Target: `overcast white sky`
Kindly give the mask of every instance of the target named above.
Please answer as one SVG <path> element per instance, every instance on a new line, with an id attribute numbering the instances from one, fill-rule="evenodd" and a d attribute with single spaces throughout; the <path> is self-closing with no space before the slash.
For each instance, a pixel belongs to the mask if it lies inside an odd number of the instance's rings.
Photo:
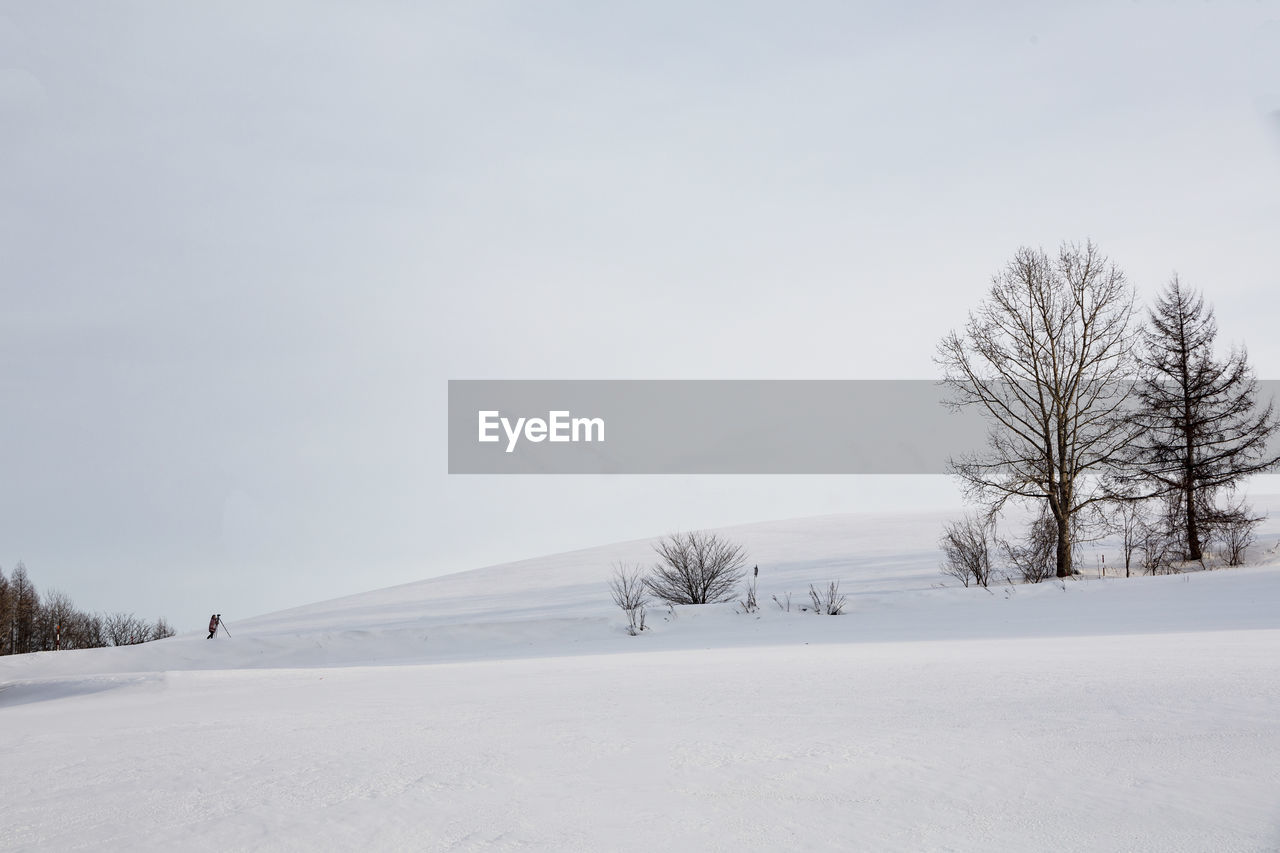
<path id="1" fill-rule="evenodd" d="M 1093 238 L 1147 298 L 1175 271 L 1214 302 L 1225 339 L 1247 342 L 1260 377 L 1280 377 L 1280 3 L 1014 4 L 784 3 L 244 3 L 234 4 L 1 2 L 0 18 L 0 566 L 24 560 L 40 588 L 60 587 L 87 609 L 130 609 L 192 629 L 213 610 L 236 617 L 514 558 L 692 527 L 821 513 L 949 503 L 955 494 L 943 478 L 448 477 L 444 401 L 449 378 L 932 378 L 934 343 L 982 297 L 990 276 L 1019 247 Z"/>

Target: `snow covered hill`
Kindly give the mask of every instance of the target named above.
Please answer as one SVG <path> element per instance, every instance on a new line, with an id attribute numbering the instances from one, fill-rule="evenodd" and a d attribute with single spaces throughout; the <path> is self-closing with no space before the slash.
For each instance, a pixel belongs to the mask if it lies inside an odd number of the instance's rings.
<path id="1" fill-rule="evenodd" d="M 606 587 L 613 561 L 651 561 L 647 539 L 461 573 L 240 621 L 228 615 L 231 638 L 188 635 L 135 647 L 0 658 L 0 749 L 8 771 L 0 777 L 0 850 L 475 849 L 628 850 L 1279 850 L 1280 822 L 1280 522 L 1267 522 L 1249 568 L 1127 579 L 1093 576 L 1097 555 L 1086 553 L 1084 576 L 1067 582 L 984 590 L 942 586 L 936 541 L 944 515 L 827 516 L 723 529 L 760 565 L 760 612 L 748 615 L 733 605 L 650 609 L 648 632 L 632 638 Z M 839 581 L 849 606 L 839 618 L 803 612 L 809 585 Z"/>

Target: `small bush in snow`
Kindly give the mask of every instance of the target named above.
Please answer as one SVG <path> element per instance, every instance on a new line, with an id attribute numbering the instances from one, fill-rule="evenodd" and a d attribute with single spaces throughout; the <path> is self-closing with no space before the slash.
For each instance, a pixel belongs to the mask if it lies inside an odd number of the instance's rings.
<path id="1" fill-rule="evenodd" d="M 830 615 L 840 615 L 846 603 L 846 596 L 839 593 L 839 581 L 834 581 L 829 583 L 825 591 L 820 592 L 810 583 L 809 592 L 816 613 Z"/>
<path id="2" fill-rule="evenodd" d="M 646 582 L 647 589 L 657 598 L 666 604 L 701 604 L 731 601 L 745 573 L 746 556 L 743 548 L 711 533 L 694 531 L 687 533 L 671 534 L 653 546 L 659 560 Z"/>
<path id="3" fill-rule="evenodd" d="M 992 576 L 991 563 L 990 522 L 973 515 L 966 515 L 961 521 L 948 523 L 939 542 L 944 558 L 941 572 L 957 579 L 967 588 L 971 583 L 988 588 Z"/>
<path id="4" fill-rule="evenodd" d="M 646 609 L 648 597 L 643 571 L 639 565 L 630 566 L 622 563 L 614 564 L 614 573 L 609 585 L 613 600 L 628 616 L 628 634 L 634 636 L 645 630 Z"/>

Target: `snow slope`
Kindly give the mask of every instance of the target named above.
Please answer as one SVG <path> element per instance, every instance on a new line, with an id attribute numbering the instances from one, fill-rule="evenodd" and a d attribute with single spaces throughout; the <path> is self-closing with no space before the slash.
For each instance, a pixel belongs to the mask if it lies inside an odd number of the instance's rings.
<path id="1" fill-rule="evenodd" d="M 650 609 L 651 632 L 630 638 L 605 586 L 611 561 L 648 561 L 648 541 L 624 543 L 457 574 L 237 622 L 216 642 L 196 633 L 138 647 L 0 658 L 0 753 L 9 772 L 0 774 L 0 850 L 490 850 L 1280 850 L 1280 569 L 1274 565 L 1280 524 L 1267 523 L 1252 567 L 1154 578 L 1092 579 L 991 590 L 942 588 L 935 543 L 943 515 L 826 516 L 725 529 L 760 565 L 761 612 L 744 615 L 731 605 Z M 850 606 L 841 618 L 801 612 L 808 585 L 840 580 Z M 791 613 L 774 605 L 790 591 Z"/>

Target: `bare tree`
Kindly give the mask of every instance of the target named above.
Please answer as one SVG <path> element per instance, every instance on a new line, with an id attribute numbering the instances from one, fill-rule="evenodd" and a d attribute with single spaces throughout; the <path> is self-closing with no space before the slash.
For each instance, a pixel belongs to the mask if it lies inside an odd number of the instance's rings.
<path id="1" fill-rule="evenodd" d="M 46 590 L 40 610 L 39 623 L 39 645 L 42 651 L 76 647 L 67 643 L 74 628 L 73 621 L 78 612 L 69 596 L 57 590 Z"/>
<path id="2" fill-rule="evenodd" d="M 82 638 L 81 642 L 84 648 L 96 648 L 108 646 L 104 628 L 104 618 L 99 614 L 82 613 L 77 622 L 77 630 Z"/>
<path id="3" fill-rule="evenodd" d="M 62 649 L 75 649 L 105 647 L 107 643 L 103 630 L 103 621 L 100 616 L 76 610 L 63 622 L 60 631 Z"/>
<path id="4" fill-rule="evenodd" d="M 992 523 L 989 518 L 967 513 L 960 521 L 947 523 L 939 543 L 943 555 L 942 572 L 957 579 L 967 588 L 971 583 L 988 588 L 992 575 L 991 550 L 991 535 Z"/>
<path id="5" fill-rule="evenodd" d="M 1130 389 L 1134 361 L 1131 325 L 1134 298 L 1122 272 L 1102 256 L 1091 242 L 1084 245 L 1062 244 L 1056 259 L 1024 246 L 994 279 L 987 298 L 970 317 L 963 333 L 953 331 L 940 344 L 937 359 L 953 394 L 949 406 L 978 406 L 989 417 L 988 452 L 952 461 L 952 469 L 965 483 L 969 498 L 980 501 L 995 515 L 1012 499 L 1045 505 L 1056 529 L 1054 561 L 1055 574 L 1060 578 L 1073 574 L 1073 536 L 1081 511 L 1110 498 L 1109 474 L 1121 450 L 1129 444 L 1132 428 L 1122 414 Z"/>
<path id="6" fill-rule="evenodd" d="M 1271 403 L 1258 405 L 1256 382 L 1244 349 L 1232 349 L 1224 360 L 1216 358 L 1213 349 L 1218 330 L 1213 311 L 1195 291 L 1183 287 L 1175 275 L 1152 308 L 1143 337 L 1139 404 L 1132 417 L 1139 428 L 1131 455 L 1131 478 L 1141 482 L 1152 496 L 1178 495 L 1185 558 L 1202 561 L 1207 527 L 1218 514 L 1215 496 L 1220 492 L 1232 493 L 1244 477 L 1273 469 L 1280 461 L 1280 456 L 1268 452 L 1267 441 L 1280 426 Z"/>
<path id="7" fill-rule="evenodd" d="M 1111 526 L 1120 537 L 1121 550 L 1124 562 L 1125 578 L 1131 577 L 1131 565 L 1136 554 L 1140 551 L 1146 523 L 1146 502 L 1138 500 L 1117 500 L 1114 505 L 1115 513 L 1111 520 Z"/>
<path id="8" fill-rule="evenodd" d="M 628 615 L 628 633 L 634 636 L 645 630 L 646 608 L 648 601 L 648 595 L 642 568 L 638 565 L 630 565 L 622 563 L 616 563 L 613 568 L 613 576 L 610 582 L 610 589 L 614 603 Z"/>
<path id="9" fill-rule="evenodd" d="M 156 640 L 165 639 L 176 635 L 176 631 L 162 616 L 153 624 L 149 640 Z"/>
<path id="10" fill-rule="evenodd" d="M 731 600 L 745 573 L 746 556 L 742 546 L 731 543 L 712 533 L 693 531 L 668 535 L 653 546 L 659 560 L 645 584 L 655 597 L 667 604 L 704 604 Z"/>
<path id="11" fill-rule="evenodd" d="M 138 644 L 149 641 L 152 637 L 152 626 L 131 613 L 118 612 L 109 616 L 104 620 L 103 629 L 106 640 L 113 646 L 120 646 Z"/>

